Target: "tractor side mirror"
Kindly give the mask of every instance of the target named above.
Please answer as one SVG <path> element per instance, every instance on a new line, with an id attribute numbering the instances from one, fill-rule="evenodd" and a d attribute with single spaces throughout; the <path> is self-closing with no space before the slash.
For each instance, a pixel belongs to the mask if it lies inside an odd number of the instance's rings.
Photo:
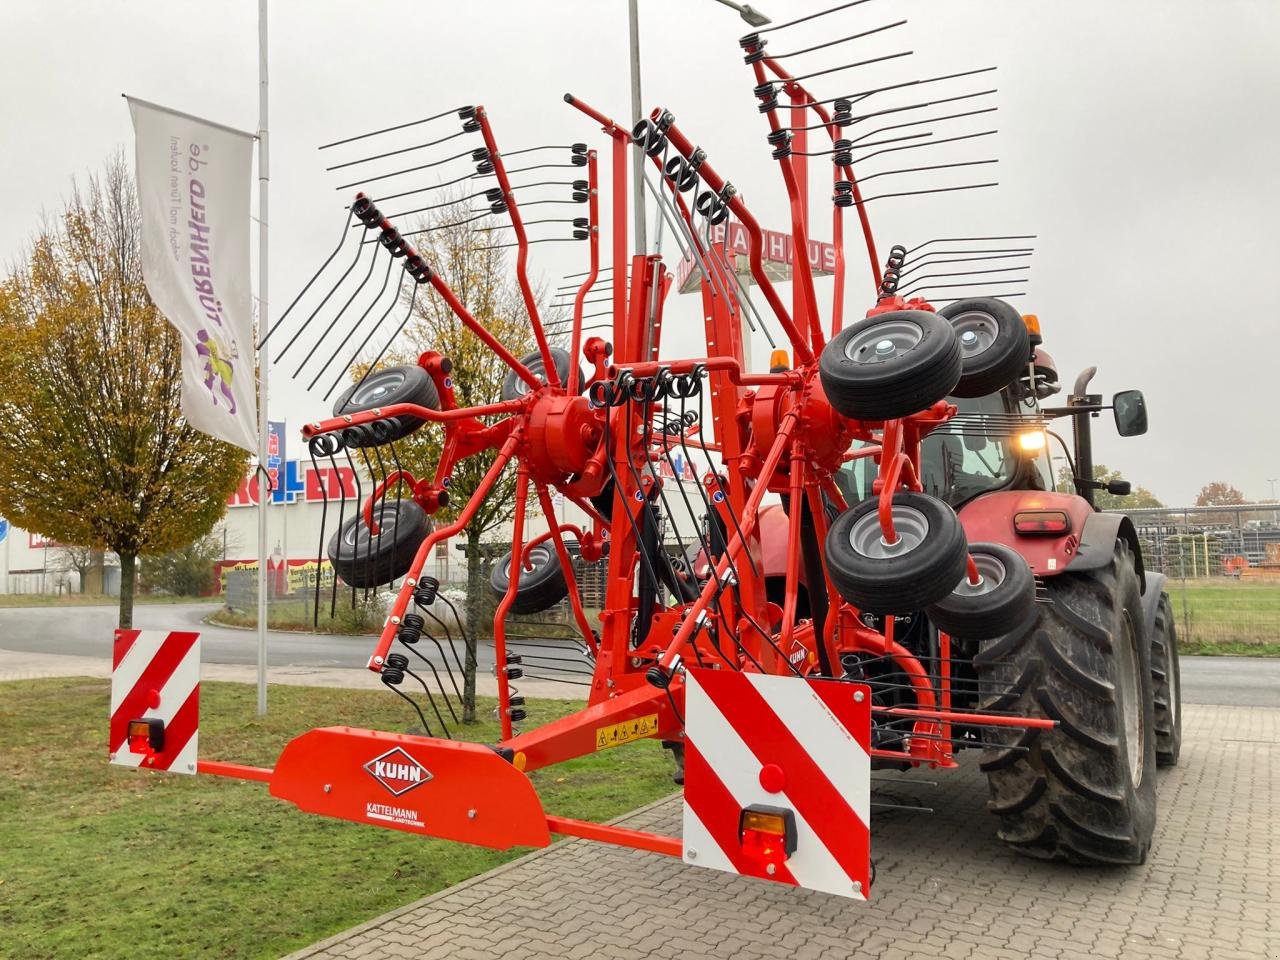
<path id="1" fill-rule="evenodd" d="M 1106 485 L 1106 489 L 1109 494 L 1117 496 L 1127 496 L 1131 494 L 1131 482 L 1124 480 L 1111 480 Z"/>
<path id="2" fill-rule="evenodd" d="M 1113 399 L 1113 411 L 1117 432 L 1123 437 L 1142 435 L 1148 431 L 1148 420 L 1144 396 L 1140 390 L 1129 390 L 1116 393 Z"/>

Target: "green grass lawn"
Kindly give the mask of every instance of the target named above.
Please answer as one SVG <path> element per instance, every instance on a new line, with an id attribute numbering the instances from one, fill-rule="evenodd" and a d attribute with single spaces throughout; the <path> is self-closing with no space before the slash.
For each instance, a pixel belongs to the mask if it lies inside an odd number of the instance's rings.
<path id="1" fill-rule="evenodd" d="M 124 770 L 107 765 L 108 682 L 74 679 L 0 682 L 0 958 L 74 958 L 275 957 L 467 878 L 526 852 L 499 852 L 309 815 L 269 796 L 265 784 Z M 385 692 L 273 687 L 266 719 L 254 714 L 254 689 L 247 685 L 208 682 L 202 685 L 201 757 L 271 766 L 287 739 L 308 729 L 338 723 L 404 732 L 410 723 L 409 707 Z M 670 756 L 650 740 L 532 773 L 547 812 L 604 821 L 673 791 Z M 577 707 L 568 701 L 530 701 L 531 720 L 540 723 Z M 468 739 L 491 742 L 497 735 L 495 722 L 464 728 Z M 489 701 L 479 712 L 488 718 L 493 705 Z"/>
<path id="2" fill-rule="evenodd" d="M 1171 579 L 1166 582 L 1177 624 L 1181 652 L 1188 653 L 1280 656 L 1280 580 L 1235 580 L 1224 578 L 1182 580 Z"/>

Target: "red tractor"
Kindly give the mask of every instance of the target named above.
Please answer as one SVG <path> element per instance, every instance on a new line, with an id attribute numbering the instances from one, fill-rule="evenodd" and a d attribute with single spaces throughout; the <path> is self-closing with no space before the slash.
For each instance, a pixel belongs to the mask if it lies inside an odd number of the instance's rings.
<path id="1" fill-rule="evenodd" d="M 995 92 L 961 88 L 984 69 L 864 86 L 828 101 L 811 94 L 800 77 L 788 71 L 788 59 L 889 29 L 893 24 L 784 54 L 770 54 L 764 30 L 739 40 L 790 207 L 790 304 L 763 263 L 764 232 L 738 191 L 663 108 L 625 128 L 573 95 L 564 98 L 612 143 L 611 267 L 600 267 L 598 154 L 585 143 L 500 149 L 485 107 L 458 109 L 459 134 L 478 138 L 473 149 L 363 180 L 337 248 L 276 326 L 307 296 L 319 302 L 280 353 L 289 349 L 327 304 L 345 301 L 298 368 L 304 368 L 362 290 L 334 297 L 349 277 L 402 266 L 397 297 L 371 328 L 380 289 L 320 371 L 346 350 L 357 361 L 395 304 L 436 296 L 512 370 L 501 397 L 476 406 L 459 405 L 450 359 L 428 350 L 415 364 L 379 365 L 395 333 L 326 417 L 303 428 L 316 463 L 362 460 L 373 489 L 331 489 L 325 508 L 338 527 L 323 551 L 352 592 L 399 585 L 368 668 L 413 706 L 426 737 L 336 727 L 302 733 L 271 770 L 200 760 L 198 771 L 268 781 L 272 792 L 307 811 L 490 846 L 543 845 L 557 832 L 683 857 L 685 862 L 860 898 L 870 889 L 871 768 L 955 768 L 957 749 L 981 748 L 1004 838 L 1029 854 L 1095 863 L 1141 862 L 1152 840 L 1155 763 L 1176 761 L 1179 740 L 1176 645 L 1160 576 L 1144 572 L 1132 523 L 1091 509 L 1089 479 L 1073 494 L 1055 493 L 1043 450 L 1048 420 L 1073 417 L 1077 476 L 1090 477 L 1089 418 L 1104 407 L 1082 378 L 1065 408 L 1041 408 L 1057 384 L 1034 321 L 1002 299 L 968 294 L 999 286 L 1029 251 L 1004 237 L 964 237 L 896 247 L 880 262 L 867 206 L 903 191 L 865 192 L 877 177 L 974 167 L 982 159 L 878 169 L 876 157 L 918 147 L 975 142 L 989 131 L 929 139 L 911 130 L 988 112 L 955 106 Z M 506 468 L 517 472 L 511 554 L 493 574 L 502 595 L 493 624 L 501 740 L 488 746 L 453 740 L 447 720 L 458 654 L 439 607 L 450 602 L 423 568 L 437 544 L 460 532 Z M 521 359 L 499 341 L 385 211 L 394 200 L 462 180 L 476 183 L 474 218 L 503 217 L 517 250 L 515 271 L 538 351 Z M 667 743 L 680 759 L 685 802 L 682 837 L 666 837 L 546 814 L 526 772 L 647 737 Z M 663 311 L 673 278 L 660 255 L 626 252 L 630 150 L 648 158 L 645 189 L 700 274 L 705 354 L 673 359 L 662 354 Z M 507 615 L 541 609 L 568 598 L 589 690 L 582 710 L 539 726 L 515 683 L 565 653 L 507 643 Z M 528 270 L 530 246 L 546 239 L 587 245 L 567 331 L 543 321 Z M 188 741 L 165 733 L 163 695 L 151 709 L 113 719 L 113 758 L 168 770 Z M 814 288 L 808 160 L 831 160 L 831 234 L 836 253 L 828 314 Z M 852 209 L 861 224 L 874 295 L 846 323 L 844 216 Z M 449 500 L 456 463 L 488 450 L 493 463 L 449 524 L 428 521 Z M 442 430 L 442 454 L 430 476 L 403 470 L 395 445 L 416 430 Z M 581 168 L 566 194 L 529 202 L 516 174 L 543 166 Z M 750 274 L 766 304 L 761 316 L 713 228 L 724 223 L 745 234 Z M 574 556 L 607 565 L 603 611 L 589 618 L 576 582 Z M 748 322 L 782 335 L 767 372 L 748 369 L 742 345 Z M 475 173 L 406 191 L 385 181 L 461 160 Z M 1122 435 L 1146 429 L 1141 394 L 1127 391 L 1112 403 Z M 600 288 L 610 303 L 607 335 L 586 337 L 584 305 Z M 520 203 L 580 205 L 586 216 L 524 220 Z M 671 481 L 661 468 L 677 454 L 695 466 L 696 482 Z M 353 242 L 355 257 L 333 284 L 315 282 Z M 558 492 L 587 519 L 562 523 L 551 501 Z M 529 507 L 539 503 L 547 530 L 530 536 Z M 790 30 L 856 3 L 768 28 Z M 405 152 L 384 150 L 343 168 Z"/>

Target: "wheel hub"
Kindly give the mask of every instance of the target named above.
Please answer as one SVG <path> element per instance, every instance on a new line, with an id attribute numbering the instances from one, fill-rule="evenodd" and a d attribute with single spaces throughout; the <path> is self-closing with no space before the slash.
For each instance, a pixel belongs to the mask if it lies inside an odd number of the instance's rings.
<path id="1" fill-rule="evenodd" d="M 845 346 L 845 354 L 848 359 L 857 363 L 873 363 L 882 362 L 906 353 L 923 341 L 925 333 L 919 325 L 909 320 L 895 319 L 877 323 L 848 340 Z"/>
<path id="2" fill-rule="evenodd" d="M 893 523 L 897 538 L 892 543 L 886 540 L 881 529 L 878 512 L 872 512 L 860 518 L 850 529 L 849 540 L 851 548 L 865 557 L 883 559 L 908 553 L 924 542 L 929 532 L 928 520 L 923 513 L 912 507 L 895 504 L 892 509 Z"/>

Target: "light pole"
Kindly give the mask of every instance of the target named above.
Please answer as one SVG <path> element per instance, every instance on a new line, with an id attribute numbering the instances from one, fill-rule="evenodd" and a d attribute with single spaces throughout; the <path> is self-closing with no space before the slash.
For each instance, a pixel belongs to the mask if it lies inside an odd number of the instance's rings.
<path id="1" fill-rule="evenodd" d="M 641 254 L 647 250 L 645 202 L 643 182 L 645 156 L 642 150 L 634 150 L 633 155 L 633 182 L 634 253 Z M 642 111 L 638 13 L 639 0 L 629 0 L 629 30 L 632 120 L 640 120 Z M 753 27 L 761 27 L 771 22 L 770 18 L 748 4 L 742 4 L 729 0 L 716 1 L 737 11 L 743 20 Z"/>

